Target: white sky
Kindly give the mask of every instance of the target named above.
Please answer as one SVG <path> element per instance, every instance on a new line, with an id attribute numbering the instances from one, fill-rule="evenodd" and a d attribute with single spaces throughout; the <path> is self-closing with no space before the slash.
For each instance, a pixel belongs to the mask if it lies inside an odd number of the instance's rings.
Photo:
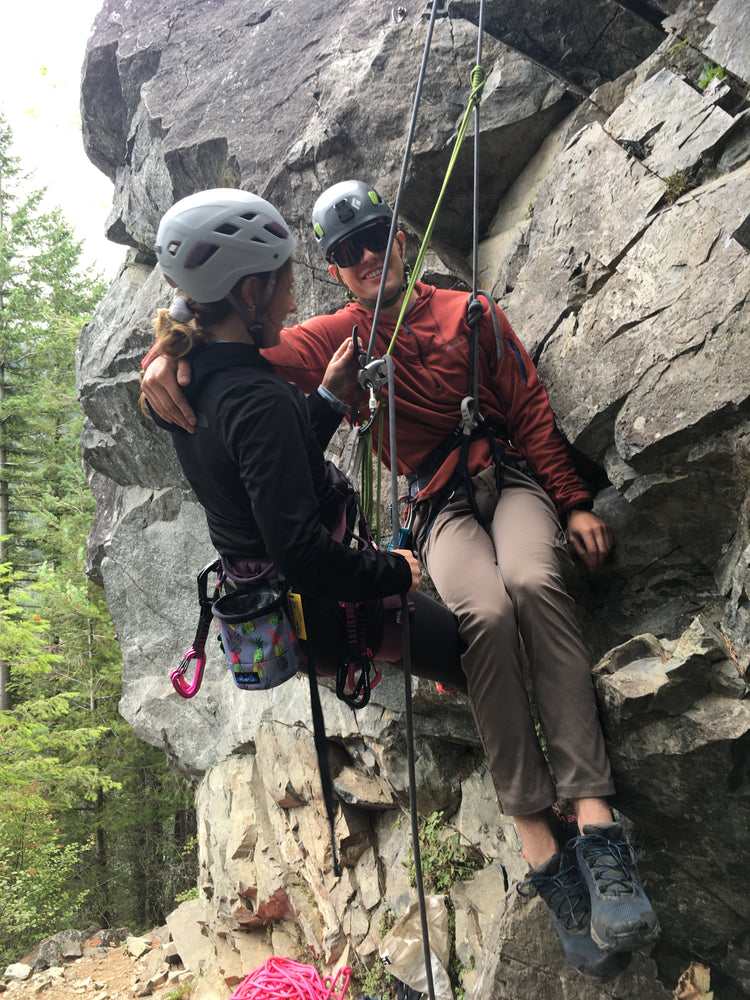
<path id="1" fill-rule="evenodd" d="M 112 277 L 125 255 L 125 248 L 111 243 L 104 238 L 105 223 L 111 206 L 113 188 L 109 179 L 90 163 L 83 149 L 79 110 L 81 68 L 89 32 L 104 0 L 18 0 L 3 5 L 0 53 L 0 109 L 13 130 L 15 155 L 19 156 L 25 172 L 34 171 L 31 188 L 48 187 L 44 208 L 60 206 L 67 220 L 85 242 L 83 264 L 92 264 L 108 278 Z"/>

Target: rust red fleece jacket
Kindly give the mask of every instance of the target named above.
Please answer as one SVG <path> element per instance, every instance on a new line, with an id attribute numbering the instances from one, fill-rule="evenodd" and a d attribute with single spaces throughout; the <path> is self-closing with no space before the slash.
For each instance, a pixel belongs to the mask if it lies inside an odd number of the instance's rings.
<path id="1" fill-rule="evenodd" d="M 407 314 L 398 335 L 393 354 L 395 373 L 398 472 L 405 473 L 416 470 L 454 429 L 459 421 L 461 401 L 468 393 L 469 345 L 470 332 L 467 320 L 467 294 L 416 283 L 417 301 Z M 591 495 L 578 476 L 556 424 L 547 395 L 535 367 L 501 310 L 497 309 L 501 337 L 498 345 L 487 301 L 482 298 L 483 312 L 479 335 L 479 409 L 486 421 L 506 426 L 512 446 L 505 449 L 510 458 L 524 458 L 563 515 L 576 504 L 590 500 Z M 351 303 L 331 315 L 321 316 L 282 330 L 280 346 L 263 352 L 278 374 L 311 393 L 319 385 L 330 357 L 356 324 L 363 344 L 369 342 L 373 312 L 357 303 Z M 452 476 L 458 457 L 457 448 L 449 455 L 421 496 L 425 498 L 439 492 Z M 468 469 L 473 476 L 491 463 L 488 441 L 480 438 L 472 442 Z M 390 341 L 396 320 L 381 315 L 373 353 L 382 357 Z M 385 423 L 383 436 L 384 460 L 390 465 L 386 394 L 384 389 L 382 411 Z"/>

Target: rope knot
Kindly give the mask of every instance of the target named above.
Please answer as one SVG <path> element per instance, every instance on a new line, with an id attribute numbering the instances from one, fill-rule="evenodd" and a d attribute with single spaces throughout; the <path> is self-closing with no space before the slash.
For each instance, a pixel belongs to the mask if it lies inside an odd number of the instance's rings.
<path id="1" fill-rule="evenodd" d="M 482 93 L 486 77 L 484 67 L 476 64 L 471 73 L 472 94 L 471 96 L 474 103 L 479 103 L 482 98 Z"/>
<path id="2" fill-rule="evenodd" d="M 470 298 L 467 307 L 467 318 L 468 324 L 472 329 L 476 327 L 481 320 L 482 314 L 482 306 L 480 300 L 477 298 Z"/>

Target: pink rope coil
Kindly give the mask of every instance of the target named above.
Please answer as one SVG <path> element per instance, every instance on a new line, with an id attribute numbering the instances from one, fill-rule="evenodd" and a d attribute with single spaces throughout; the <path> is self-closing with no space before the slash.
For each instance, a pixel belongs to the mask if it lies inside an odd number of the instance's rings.
<path id="1" fill-rule="evenodd" d="M 351 975 L 351 967 L 345 966 L 338 970 L 335 977 L 327 976 L 321 979 L 314 966 L 303 964 L 283 957 L 271 957 L 260 967 L 248 975 L 228 1000 L 344 1000 L 344 995 L 348 987 Z M 340 980 L 344 980 L 339 993 L 332 992 Z"/>

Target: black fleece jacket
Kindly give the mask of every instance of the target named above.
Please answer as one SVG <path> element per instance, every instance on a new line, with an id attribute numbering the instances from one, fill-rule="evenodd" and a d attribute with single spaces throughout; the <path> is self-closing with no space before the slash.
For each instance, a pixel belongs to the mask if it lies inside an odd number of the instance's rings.
<path id="1" fill-rule="evenodd" d="M 336 474 L 324 457 L 323 450 L 341 417 L 317 394 L 307 399 L 297 387 L 280 379 L 254 346 L 221 342 L 199 349 L 191 358 L 193 381 L 185 393 L 199 420 L 193 435 L 155 417 L 158 424 L 171 432 L 184 473 L 204 508 L 212 541 L 219 553 L 233 559 L 270 558 L 287 582 L 301 593 L 353 601 L 405 592 L 412 582 L 409 566 L 402 557 L 375 549 L 355 550 L 333 540 L 330 533 L 338 519 L 342 497 Z"/>

